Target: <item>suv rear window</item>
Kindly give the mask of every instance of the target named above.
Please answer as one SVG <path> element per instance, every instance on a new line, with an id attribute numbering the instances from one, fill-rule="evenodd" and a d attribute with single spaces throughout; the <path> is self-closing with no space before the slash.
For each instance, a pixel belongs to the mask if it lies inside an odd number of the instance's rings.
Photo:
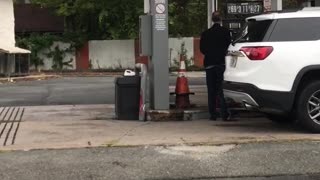
<path id="1" fill-rule="evenodd" d="M 318 17 L 314 17 L 312 18 L 300 18 L 280 19 L 278 20 L 276 25 L 268 41 L 304 41 L 319 40 L 320 38 L 320 18 Z"/>
<path id="2" fill-rule="evenodd" d="M 257 21 L 253 20 L 249 20 L 239 32 L 239 33 L 237 36 L 237 38 L 235 38 L 236 42 L 259 42 L 263 41 L 267 31 L 269 28 L 272 22 L 272 20 Z"/>

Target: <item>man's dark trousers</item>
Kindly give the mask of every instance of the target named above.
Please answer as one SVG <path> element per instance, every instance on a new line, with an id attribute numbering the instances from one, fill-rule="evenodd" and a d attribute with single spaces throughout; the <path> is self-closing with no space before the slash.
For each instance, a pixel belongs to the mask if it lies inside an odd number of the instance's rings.
<path id="1" fill-rule="evenodd" d="M 225 120 L 228 116 L 228 111 L 224 96 L 223 89 L 224 74 L 225 70 L 225 65 L 216 65 L 208 69 L 206 69 L 206 78 L 208 93 L 208 100 L 209 112 L 211 116 L 210 118 L 214 120 L 217 118 L 217 114 L 216 110 L 217 106 L 217 99 L 220 104 L 220 108 L 221 116 Z"/>

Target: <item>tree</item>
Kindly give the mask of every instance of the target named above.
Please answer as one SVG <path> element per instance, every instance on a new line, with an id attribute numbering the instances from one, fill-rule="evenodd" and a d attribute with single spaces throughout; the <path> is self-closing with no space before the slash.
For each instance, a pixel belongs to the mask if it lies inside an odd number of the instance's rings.
<path id="1" fill-rule="evenodd" d="M 43 59 L 39 57 L 39 53 L 44 51 L 45 50 L 49 49 L 52 45 L 56 37 L 53 36 L 48 34 L 44 34 L 40 35 L 36 34 L 32 34 L 28 37 L 16 37 L 16 42 L 19 47 L 25 48 L 31 50 L 30 61 L 31 59 L 31 64 L 34 65 L 37 70 L 40 71 L 39 67 L 42 65 L 44 65 Z"/>
<path id="2" fill-rule="evenodd" d="M 170 0 L 169 7 L 169 27 L 170 35 L 174 37 L 181 37 L 196 36 L 200 35 L 200 33 L 206 29 L 207 23 L 207 2 L 203 0 Z"/>
<path id="3" fill-rule="evenodd" d="M 73 65 L 71 64 L 73 61 L 72 57 L 69 61 L 64 61 L 65 56 L 68 51 L 68 49 L 66 50 L 62 50 L 58 47 L 60 46 L 55 46 L 54 50 L 48 53 L 47 55 L 50 59 L 51 57 L 53 62 L 52 68 L 55 70 L 57 70 L 62 71 L 65 66 L 68 67 L 73 67 Z"/>
<path id="4" fill-rule="evenodd" d="M 49 8 L 54 8 L 59 16 L 65 16 L 67 33 L 72 33 L 72 37 L 81 37 L 81 40 L 93 39 L 97 40 L 102 39 L 127 39 L 138 38 L 138 34 L 139 22 L 138 17 L 143 14 L 143 0 L 32 0 L 33 3 Z M 178 36 L 190 36 L 199 35 L 206 27 L 206 21 L 207 5 L 205 0 L 169 0 L 169 25 L 170 35 L 175 37 Z"/>
<path id="5" fill-rule="evenodd" d="M 75 34 L 83 39 L 122 39 L 136 38 L 138 35 L 138 30 L 139 22 L 138 18 L 143 12 L 143 0 L 32 0 L 32 3 L 40 5 L 44 7 L 55 9 L 57 14 L 65 17 L 66 29 L 67 32 Z"/>
<path id="6" fill-rule="evenodd" d="M 300 0 L 283 0 L 283 9 L 288 9 L 297 8 L 301 6 L 302 1 Z"/>
<path id="7" fill-rule="evenodd" d="M 32 3 L 46 7 L 55 9 L 58 15 L 65 17 L 67 35 L 80 43 L 86 40 L 115 39 L 127 39 L 138 38 L 138 30 L 139 26 L 138 17 L 143 14 L 143 0 L 32 0 Z M 198 36 L 201 32 L 207 28 L 207 0 L 169 0 L 169 30 L 170 36 L 175 37 Z M 290 8 L 297 7 L 301 4 L 302 0 L 283 0 L 284 8 Z M 226 2 L 225 0 L 219 0 L 219 8 L 223 16 Z"/>

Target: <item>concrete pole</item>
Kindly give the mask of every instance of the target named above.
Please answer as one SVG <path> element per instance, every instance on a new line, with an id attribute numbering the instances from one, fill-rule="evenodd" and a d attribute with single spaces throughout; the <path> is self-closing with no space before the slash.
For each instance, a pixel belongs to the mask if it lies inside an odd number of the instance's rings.
<path id="1" fill-rule="evenodd" d="M 282 2 L 282 0 L 277 0 L 277 10 L 279 11 L 283 9 Z"/>
<path id="2" fill-rule="evenodd" d="M 28 54 L 28 75 L 30 75 L 30 66 L 31 56 L 32 55 Z"/>
<path id="3" fill-rule="evenodd" d="M 145 14 L 149 14 L 150 12 L 150 0 L 144 0 L 144 12 Z"/>
<path id="4" fill-rule="evenodd" d="M 215 0 L 215 6 L 214 7 L 215 11 L 218 11 L 218 6 L 219 8 L 218 4 L 218 0 Z"/>
<path id="5" fill-rule="evenodd" d="M 212 25 L 212 13 L 218 10 L 217 4 L 218 4 L 217 0 L 207 0 L 207 5 L 208 5 L 207 9 L 208 19 L 207 25 L 208 23 L 208 27 L 209 29 Z"/>
<path id="6" fill-rule="evenodd" d="M 282 4 L 282 0 L 273 0 L 271 1 L 272 7 L 272 11 L 281 11 L 283 7 Z"/>

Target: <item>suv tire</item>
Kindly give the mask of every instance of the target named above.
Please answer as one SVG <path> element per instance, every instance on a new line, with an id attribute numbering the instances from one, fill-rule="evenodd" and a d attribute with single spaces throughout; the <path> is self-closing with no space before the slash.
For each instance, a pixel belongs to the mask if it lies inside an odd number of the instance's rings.
<path id="1" fill-rule="evenodd" d="M 310 130 L 314 133 L 320 133 L 320 81 L 312 81 L 304 87 L 302 91 L 300 92 L 297 100 L 297 104 L 296 108 L 297 112 L 297 120 L 299 124 Z"/>

